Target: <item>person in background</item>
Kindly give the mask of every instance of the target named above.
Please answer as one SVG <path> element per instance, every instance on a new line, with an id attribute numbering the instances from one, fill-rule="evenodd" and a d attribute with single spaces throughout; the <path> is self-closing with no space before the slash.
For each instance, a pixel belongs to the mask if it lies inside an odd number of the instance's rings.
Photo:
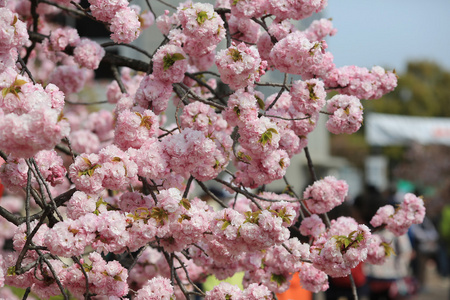
<path id="1" fill-rule="evenodd" d="M 372 230 L 373 234 L 379 234 L 384 240 L 389 242 L 395 254 L 388 256 L 384 265 L 373 265 L 366 263 L 364 266 L 364 271 L 367 279 L 369 290 L 369 300 L 388 300 L 399 299 L 398 294 L 404 291 L 394 291 L 397 280 L 405 278 L 409 275 L 409 270 L 411 259 L 413 255 L 413 250 L 408 235 L 397 237 L 389 231 L 384 229 L 374 231 L 369 222 L 375 214 L 378 208 L 388 204 L 388 199 L 374 187 L 368 186 L 363 193 L 355 199 L 353 208 L 358 222 L 366 224 Z"/>

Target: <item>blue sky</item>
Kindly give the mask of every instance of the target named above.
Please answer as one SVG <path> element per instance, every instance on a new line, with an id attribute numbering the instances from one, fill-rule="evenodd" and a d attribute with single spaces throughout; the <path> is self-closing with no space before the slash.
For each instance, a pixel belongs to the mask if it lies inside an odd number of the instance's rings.
<path id="1" fill-rule="evenodd" d="M 437 62 L 442 65 L 445 69 L 450 70 L 450 0 L 433 0 L 429 1 L 407 0 L 328 0 L 328 6 L 324 12 L 325 18 L 332 18 L 334 27 L 338 28 L 338 33 L 333 37 L 327 39 L 329 50 L 334 54 L 334 61 L 337 66 L 354 65 L 370 68 L 374 65 L 379 65 L 389 69 L 395 69 L 401 73 L 406 69 L 407 60 L 425 60 Z"/>

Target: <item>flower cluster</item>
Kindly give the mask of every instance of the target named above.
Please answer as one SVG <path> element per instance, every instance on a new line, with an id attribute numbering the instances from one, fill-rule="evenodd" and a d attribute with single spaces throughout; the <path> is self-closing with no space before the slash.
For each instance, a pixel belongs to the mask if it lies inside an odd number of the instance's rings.
<path id="1" fill-rule="evenodd" d="M 316 77 L 323 77 L 334 68 L 333 58 L 330 52 L 324 52 L 327 47 L 326 41 L 315 42 L 311 42 L 303 32 L 299 31 L 291 33 L 274 45 L 270 53 L 270 59 L 276 69 L 286 73 L 301 75 L 303 79 L 308 79 Z"/>
<path id="2" fill-rule="evenodd" d="M 358 131 L 363 121 L 363 109 L 359 99 L 354 96 L 341 95 L 337 95 L 328 101 L 327 106 L 327 111 L 331 114 L 326 124 L 327 129 L 331 132 L 335 134 L 339 134 L 344 133 L 350 134 L 354 133 Z"/>
<path id="3" fill-rule="evenodd" d="M 333 277 L 344 277 L 351 273 L 351 269 L 357 266 L 360 262 L 365 260 L 367 256 L 369 241 L 371 234 L 369 228 L 365 225 L 358 224 L 354 219 L 347 217 L 340 217 L 332 222 L 331 227 L 314 241 L 311 247 L 311 258 L 313 266 Z"/>
<path id="4" fill-rule="evenodd" d="M 308 208 L 311 212 L 316 214 L 325 213 L 329 211 L 335 207 L 339 205 L 344 201 L 348 191 L 348 184 L 342 180 L 338 180 L 332 176 L 326 176 L 324 179 L 316 181 L 313 185 L 307 187 L 303 195 L 306 204 Z"/>
<path id="5" fill-rule="evenodd" d="M 55 4 L 0 0 L 0 156 L 0 179 L 11 195 L 2 197 L 0 247 L 11 238 L 14 252 L 0 254 L 0 284 L 30 289 L 37 297 L 46 299 L 65 292 L 78 299 L 89 297 L 101 299 L 185 299 L 200 291 L 192 282 L 201 282 L 211 273 L 221 280 L 242 271 L 244 290 L 223 282 L 204 294 L 205 299 L 265 300 L 288 289 L 293 274 L 297 272 L 304 287 L 316 293 L 328 289 L 328 276 L 343 277 L 360 262 L 382 263 L 392 251 L 388 240 L 372 234 L 367 227 L 346 216 L 329 221 L 323 214 L 342 204 L 348 193 L 348 184 L 332 176 L 314 181 L 299 197 L 285 178 L 286 188 L 282 194 L 250 191 L 283 178 L 297 155 L 306 147 L 310 133 L 317 127 L 320 113 L 330 115 L 325 127 L 333 133 L 354 133 L 362 124 L 362 107 L 359 99 L 376 99 L 396 87 L 396 75 L 377 66 L 370 70 L 353 66 L 336 68 L 324 39 L 337 33 L 330 20 L 315 20 L 304 30 L 298 30 L 292 21 L 306 18 L 326 8 L 327 0 L 218 0 L 215 5 L 187 1 L 155 18 L 164 40 L 151 54 L 135 45 L 125 45 L 149 57 L 149 61 L 126 57 L 127 50 L 116 55 L 104 54 L 111 42 L 100 45 L 68 26 L 62 27 L 52 22 L 59 13 L 78 10 L 109 30 L 115 44 L 129 44 L 155 21 L 153 13 L 125 0 L 88 0 L 88 8 L 79 7 L 80 0 L 53 0 Z M 408 193 L 398 208 L 381 207 L 370 223 L 399 235 L 423 220 L 425 212 L 423 200 Z M 90 95 L 103 91 L 92 83 L 99 64 L 121 67 L 120 73 L 114 72 L 115 80 L 106 86 L 104 96 Z M 285 83 L 259 82 L 265 73 L 275 70 L 286 74 Z M 210 187 L 217 183 L 229 193 L 236 193 L 234 199 L 223 199 Z M 212 200 L 196 198 L 200 187 Z M 257 90 L 261 85 L 277 91 L 267 94 Z M 108 106 L 95 110 L 101 102 L 108 102 Z M 288 74 L 301 76 L 288 82 Z M 301 237 L 291 237 L 292 230 L 298 231 Z M 338 94 L 327 100 L 329 90 Z M 209 70 L 217 66 L 218 74 Z"/>
<path id="6" fill-rule="evenodd" d="M 264 75 L 267 64 L 267 62 L 260 59 L 259 54 L 256 47 L 247 47 L 244 42 L 237 45 L 233 45 L 227 49 L 219 52 L 216 57 L 216 64 L 221 75 L 221 80 L 229 85 L 233 89 L 239 89 L 248 86 L 253 86 L 254 81 L 258 82 L 261 75 Z"/>
<path id="7" fill-rule="evenodd" d="M 328 87 L 337 89 L 340 93 L 354 96 L 360 99 L 378 99 L 383 95 L 392 91 L 397 85 L 397 78 L 395 73 L 386 71 L 381 67 L 375 66 L 370 70 L 355 66 L 346 66 L 341 68 L 335 68 L 329 71 L 324 78 L 325 85 Z"/>
<path id="8" fill-rule="evenodd" d="M 108 0 L 89 0 L 91 13 L 96 19 L 110 24 L 111 35 L 111 39 L 117 43 L 129 43 L 137 39 L 140 34 L 141 23 L 139 19 L 138 12 L 130 6 L 128 6 L 128 1 L 124 0 L 106 1 Z"/>
<path id="9" fill-rule="evenodd" d="M 380 208 L 370 222 L 371 226 L 377 227 L 386 224 L 386 229 L 398 236 L 400 236 L 406 233 L 412 224 L 418 224 L 422 223 L 425 215 L 425 209 L 423 200 L 411 193 L 407 193 L 398 208 L 396 209 L 391 205 L 387 205 Z"/>
<path id="10" fill-rule="evenodd" d="M 183 5 L 178 8 L 177 17 L 183 29 L 183 34 L 186 35 L 187 39 L 183 47 L 186 53 L 193 57 L 203 56 L 215 50 L 220 41 L 225 37 L 225 32 L 223 20 L 220 17 L 214 10 L 214 5 L 202 3 L 193 3 L 187 2 L 184 7 Z"/>

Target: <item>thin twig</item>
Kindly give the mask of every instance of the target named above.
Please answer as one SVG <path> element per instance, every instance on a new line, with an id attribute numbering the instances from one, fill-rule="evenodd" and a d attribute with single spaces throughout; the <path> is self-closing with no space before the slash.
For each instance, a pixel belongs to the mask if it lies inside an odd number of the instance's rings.
<path id="1" fill-rule="evenodd" d="M 143 246 L 145 247 L 141 247 L 141 248 L 131 264 L 127 269 L 128 271 L 129 274 L 130 272 L 134 267 L 137 263 L 139 259 L 147 248 L 148 248 L 148 245 Z"/>
<path id="2" fill-rule="evenodd" d="M 105 104 L 109 102 L 106 100 L 94 102 L 73 102 L 66 99 L 65 102 L 66 104 L 75 105 L 94 105 Z"/>
<path id="3" fill-rule="evenodd" d="M 189 191 L 193 180 L 194 180 L 194 177 L 191 175 L 188 180 L 186 184 L 186 187 L 183 194 L 183 198 L 187 198 L 188 196 Z"/>
<path id="4" fill-rule="evenodd" d="M 70 7 L 64 6 L 57 3 L 52 2 L 47 0 L 39 0 L 39 2 L 48 4 L 52 6 L 56 7 L 60 9 L 71 13 L 79 17 L 84 17 L 86 16 L 92 19 L 93 17 L 89 15 L 83 10 L 79 11 L 81 10 L 74 9 Z"/>
<path id="5" fill-rule="evenodd" d="M 173 254 L 174 258 L 177 259 L 177 260 L 183 269 L 186 275 L 186 277 L 189 282 L 193 287 L 194 289 L 198 291 L 197 293 L 193 292 L 188 293 L 190 294 L 194 294 L 205 297 L 203 296 L 207 295 L 191 280 L 188 272 L 184 263 L 177 255 Z"/>
<path id="6" fill-rule="evenodd" d="M 231 184 L 225 181 L 218 178 L 215 178 L 214 180 L 225 185 L 230 188 L 234 190 L 235 192 L 240 193 L 247 197 L 248 198 L 261 210 L 263 210 L 262 206 L 255 200 L 256 196 L 244 190 L 234 186 Z M 279 200 L 276 200 L 276 202 L 279 202 Z"/>
<path id="7" fill-rule="evenodd" d="M 22 300 L 26 300 L 28 297 L 31 291 L 31 287 L 27 287 L 23 296 Z"/>
<path id="8" fill-rule="evenodd" d="M 207 74 L 215 76 L 219 78 L 220 78 L 220 74 L 214 73 L 216 72 L 208 71 L 201 71 L 199 72 L 189 73 L 193 76 L 202 75 Z"/>
<path id="9" fill-rule="evenodd" d="M 227 19 L 226 14 L 222 9 L 219 13 L 224 23 L 224 27 L 226 34 L 226 46 L 227 48 L 231 47 L 231 36 L 229 26 Z"/>
<path id="10" fill-rule="evenodd" d="M 276 103 L 281 96 L 283 92 L 284 92 L 286 88 L 286 84 L 288 75 L 289 74 L 285 73 L 283 82 L 283 86 L 278 93 L 276 97 L 272 102 L 267 108 L 265 111 L 267 111 L 271 109 Z"/>
<path id="11" fill-rule="evenodd" d="M 309 151 L 308 147 L 305 147 L 304 149 L 305 155 L 307 159 L 308 167 L 311 177 L 314 182 L 318 180 L 314 167 Z M 322 214 L 325 220 L 325 223 L 327 227 L 330 227 L 331 225 L 328 215 L 325 213 L 323 214 Z"/>
<path id="12" fill-rule="evenodd" d="M 226 108 L 226 106 L 224 106 L 215 102 L 207 100 L 201 97 L 191 90 L 189 90 L 191 89 L 184 84 L 185 83 L 179 82 L 181 83 L 176 83 L 173 85 L 177 85 L 188 91 L 188 92 L 194 99 L 206 104 L 213 106 L 220 110 L 225 110 Z"/>
<path id="13" fill-rule="evenodd" d="M 312 118 L 310 116 L 302 118 L 287 118 L 279 116 L 274 115 L 264 114 L 265 118 L 266 117 L 276 118 L 288 121 L 299 121 L 308 119 Z"/>
<path id="14" fill-rule="evenodd" d="M 18 61 L 20 64 L 22 68 L 22 72 L 26 72 L 28 76 L 33 83 L 34 84 L 36 84 L 36 82 L 32 75 L 32 74 L 26 65 L 26 64 L 22 58 L 20 54 L 18 56 Z"/>
<path id="15" fill-rule="evenodd" d="M 226 101 L 216 93 L 216 91 L 210 87 L 207 83 L 202 81 L 202 80 L 198 78 L 194 75 L 186 72 L 185 75 L 186 76 L 192 79 L 198 83 L 196 84 L 198 84 L 208 89 L 215 97 L 216 98 L 220 100 L 222 104 L 226 105 Z"/>
<path id="16" fill-rule="evenodd" d="M 33 164 L 38 176 L 37 180 L 40 180 L 43 184 L 50 200 L 51 205 L 52 204 L 55 211 L 61 222 L 63 219 L 57 208 L 56 204 L 53 198 L 49 187 L 46 181 L 40 171 L 34 158 L 30 158 L 31 163 Z M 42 190 L 41 193 L 44 193 Z"/>
<path id="17" fill-rule="evenodd" d="M 80 266 L 80 270 L 81 270 L 84 276 L 85 280 L 86 289 L 85 296 L 85 300 L 88 300 L 89 298 L 89 283 L 88 276 L 83 266 L 77 256 L 72 256 L 72 260 Z"/>
<path id="18" fill-rule="evenodd" d="M 351 284 L 352 292 L 354 299 L 354 300 L 358 300 L 358 297 L 356 285 L 353 277 L 351 273 L 348 276 L 348 277 L 350 280 Z"/>
<path id="19" fill-rule="evenodd" d="M 206 187 L 204 183 L 198 180 L 196 180 L 196 181 L 205 193 L 211 197 L 214 200 L 218 203 L 224 208 L 228 208 L 228 206 L 221 200 L 216 196 Z"/>
<path id="20" fill-rule="evenodd" d="M 42 258 L 50 270 L 61 292 L 65 300 L 69 300 L 69 296 L 68 296 L 66 291 L 63 286 L 53 267 L 46 257 L 42 253 L 40 250 L 36 250 L 36 251 L 39 255 L 41 259 L 42 256 Z"/>
<path id="21" fill-rule="evenodd" d="M 99 45 L 105 48 L 107 47 L 118 46 L 123 46 L 128 47 L 137 51 L 143 54 L 151 59 L 152 59 L 152 55 L 146 51 L 136 46 L 129 44 L 118 44 L 114 42 L 106 42 Z"/>
<path id="22" fill-rule="evenodd" d="M 169 4 L 162 0 L 156 0 L 159 2 L 175 10 L 177 10 L 177 7 L 173 6 L 174 5 Z"/>
<path id="23" fill-rule="evenodd" d="M 122 94 L 126 94 L 127 92 L 127 91 L 123 83 L 117 67 L 116 65 L 112 64 L 110 66 L 114 78 L 118 84 L 119 87 Z"/>

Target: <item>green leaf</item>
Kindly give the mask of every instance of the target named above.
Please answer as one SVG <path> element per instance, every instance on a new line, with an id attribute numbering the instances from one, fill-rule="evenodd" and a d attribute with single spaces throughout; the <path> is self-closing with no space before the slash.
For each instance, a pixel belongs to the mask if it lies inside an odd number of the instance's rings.
<path id="1" fill-rule="evenodd" d="M 275 274 L 271 274 L 271 281 L 276 282 L 278 286 L 280 286 L 284 283 L 285 283 L 287 279 L 282 275 Z"/>
<path id="2" fill-rule="evenodd" d="M 180 215 L 180 216 L 178 220 L 179 223 L 182 223 L 183 220 L 190 220 L 191 218 L 191 217 L 185 214 L 184 214 Z"/>
<path id="3" fill-rule="evenodd" d="M 187 210 L 189 210 L 191 207 L 190 201 L 186 198 L 184 198 L 180 201 L 179 205 L 184 207 Z"/>
<path id="4" fill-rule="evenodd" d="M 261 136 L 261 137 L 258 142 L 264 145 L 271 141 L 272 139 L 272 133 L 274 133 L 278 134 L 277 130 L 273 128 L 268 128 Z"/>
<path id="5" fill-rule="evenodd" d="M 147 128 L 149 130 L 150 130 L 153 124 L 152 119 L 152 117 L 150 116 L 145 116 L 143 117 L 142 117 L 141 121 L 140 126 Z"/>
<path id="6" fill-rule="evenodd" d="M 239 50 L 235 49 L 236 48 L 232 48 L 230 49 L 229 49 L 228 53 L 232 58 L 234 62 L 240 61 L 242 60 L 242 56 Z"/>
<path id="7" fill-rule="evenodd" d="M 181 60 L 185 59 L 185 57 L 180 53 L 175 53 L 171 55 L 171 54 L 168 53 L 164 56 L 163 61 L 163 69 L 164 71 L 168 70 L 171 66 L 173 66 L 175 62 Z"/>
<path id="8" fill-rule="evenodd" d="M 263 110 L 265 109 L 265 103 L 261 98 L 256 95 L 254 95 L 257 101 L 259 108 Z"/>
<path id="9" fill-rule="evenodd" d="M 313 83 L 311 84 L 312 83 L 307 83 L 307 87 L 309 91 L 309 96 L 311 100 L 316 101 L 318 100 L 318 98 L 315 94 L 314 89 L 314 87 L 317 85 Z"/>
<path id="10" fill-rule="evenodd" d="M 382 246 L 384 247 L 385 252 L 385 256 L 388 257 L 391 255 L 396 255 L 396 254 L 392 246 L 391 247 L 391 243 L 382 242 L 381 245 Z"/>
<path id="11" fill-rule="evenodd" d="M 249 223 L 258 224 L 259 218 L 260 213 L 261 215 L 261 210 L 259 210 L 255 212 L 248 211 L 243 214 L 246 216 L 246 221 L 243 223 Z"/>
<path id="12" fill-rule="evenodd" d="M 231 226 L 231 221 L 230 223 L 227 219 L 225 222 L 224 220 L 223 226 L 222 224 L 221 230 L 225 230 L 230 224 Z"/>
<path id="13" fill-rule="evenodd" d="M 5 87 L 5 88 L 2 89 L 2 97 L 4 97 L 10 92 L 10 88 Z"/>
<path id="14" fill-rule="evenodd" d="M 7 275 L 10 276 L 16 275 L 15 274 L 15 266 L 12 266 L 7 269 Z"/>
<path id="15" fill-rule="evenodd" d="M 196 19 L 199 25 L 201 25 L 207 20 L 208 20 L 207 12 L 205 11 L 199 11 L 201 12 L 197 13 L 197 19 Z"/>
<path id="16" fill-rule="evenodd" d="M 235 115 L 240 116 L 240 110 L 239 106 L 235 106 L 233 109 L 233 111 L 237 114 Z"/>
<path id="17" fill-rule="evenodd" d="M 150 217 L 153 218 L 162 225 L 164 225 L 164 220 L 168 220 L 168 213 L 164 209 L 157 207 L 153 207 L 152 210 Z"/>

